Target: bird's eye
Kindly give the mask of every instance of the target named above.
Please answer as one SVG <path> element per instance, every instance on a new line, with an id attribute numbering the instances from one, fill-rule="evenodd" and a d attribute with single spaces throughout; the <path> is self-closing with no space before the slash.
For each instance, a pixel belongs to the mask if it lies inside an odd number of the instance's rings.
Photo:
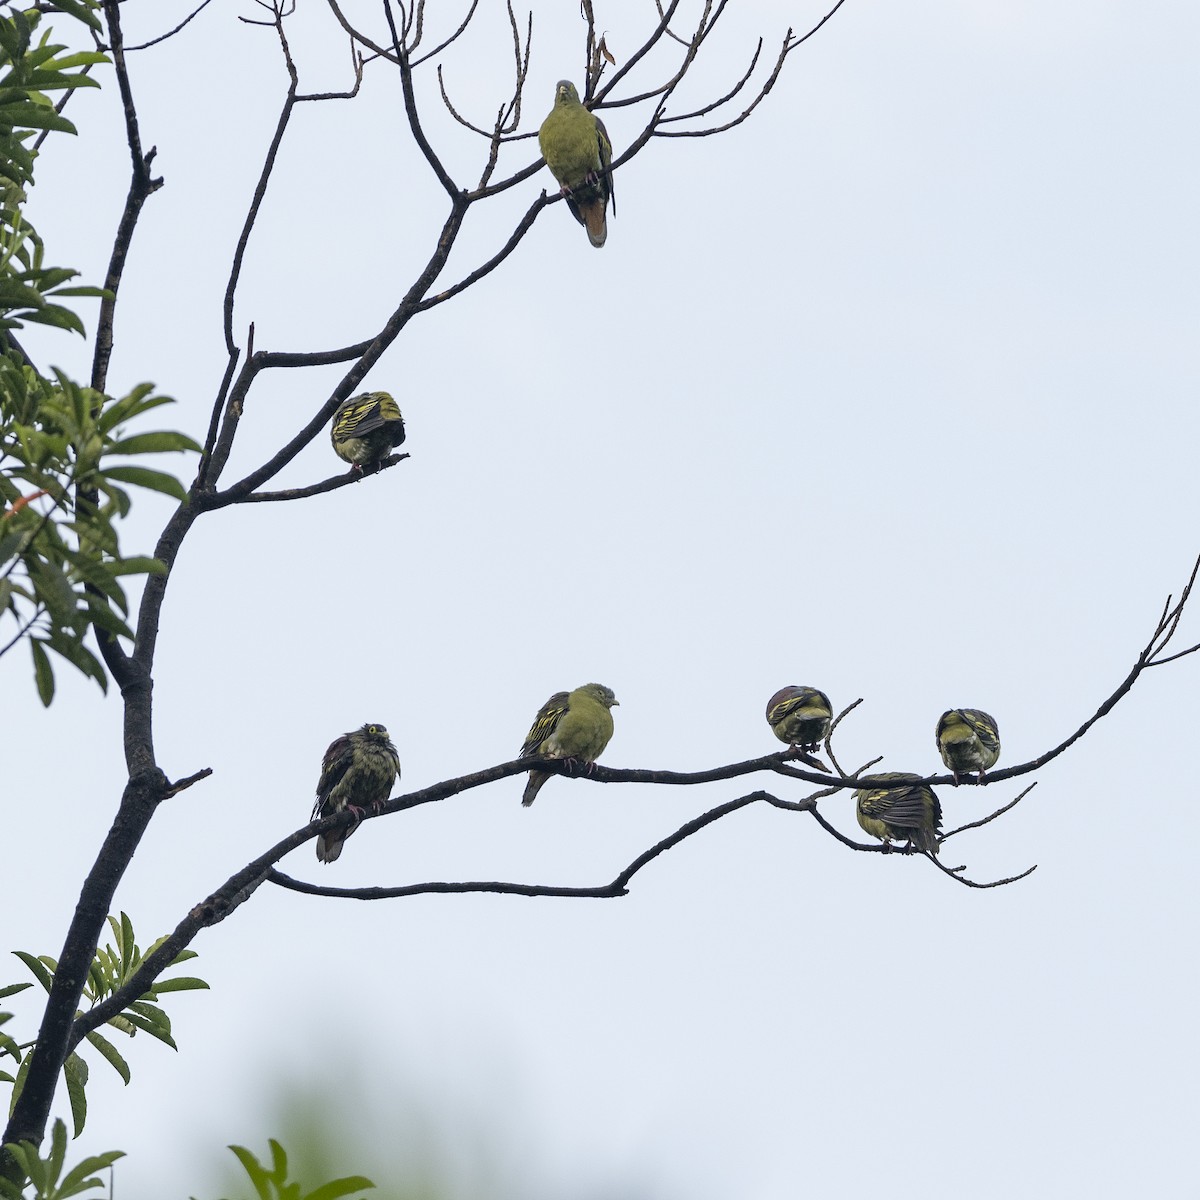
<path id="1" fill-rule="evenodd" d="M 379 733 L 379 727 L 375 725 L 368 725 L 368 733 L 373 735 Z"/>

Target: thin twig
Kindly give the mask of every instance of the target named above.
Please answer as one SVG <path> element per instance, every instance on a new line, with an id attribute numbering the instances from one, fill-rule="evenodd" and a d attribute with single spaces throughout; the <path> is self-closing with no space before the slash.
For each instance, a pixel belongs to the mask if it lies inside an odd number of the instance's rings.
<path id="1" fill-rule="evenodd" d="M 344 474 L 331 477 L 319 483 L 299 488 L 287 489 L 271 492 L 255 492 L 242 497 L 237 503 L 270 502 L 280 502 L 301 499 L 316 495 L 323 494 L 366 480 L 410 457 L 408 453 L 389 456 L 381 461 L 371 472 L 365 472 L 352 468 Z"/>
<path id="2" fill-rule="evenodd" d="M 1038 781 L 1034 781 L 1022 791 L 1012 800 L 984 818 L 958 827 L 940 836 L 940 842 L 944 842 L 955 835 L 968 830 L 980 827 L 989 823 L 1009 811 L 1036 787 Z"/>
<path id="3" fill-rule="evenodd" d="M 171 30 L 149 41 L 127 48 L 128 52 L 140 51 L 162 43 L 178 33 L 184 28 L 210 4 L 213 0 L 202 0 L 198 7 L 182 21 Z"/>

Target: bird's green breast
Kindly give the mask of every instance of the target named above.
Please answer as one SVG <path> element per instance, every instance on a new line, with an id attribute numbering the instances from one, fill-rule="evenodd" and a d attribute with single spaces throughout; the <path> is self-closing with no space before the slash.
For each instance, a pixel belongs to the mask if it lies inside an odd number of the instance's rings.
<path id="1" fill-rule="evenodd" d="M 602 166 L 595 118 L 581 104 L 569 105 L 557 105 L 543 123 L 539 133 L 539 146 L 549 168 L 561 185 L 573 189 L 583 184 L 590 173 L 600 171 Z"/>
<path id="2" fill-rule="evenodd" d="M 614 727 L 611 713 L 607 707 L 586 694 L 576 693 L 572 696 L 569 710 L 564 714 L 547 745 L 552 742 L 556 757 L 576 757 L 585 761 L 594 761 L 604 749 L 611 738 Z"/>

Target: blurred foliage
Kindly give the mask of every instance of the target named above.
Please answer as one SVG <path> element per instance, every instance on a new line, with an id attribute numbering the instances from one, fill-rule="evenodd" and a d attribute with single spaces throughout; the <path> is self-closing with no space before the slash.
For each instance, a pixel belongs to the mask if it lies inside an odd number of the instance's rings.
<path id="1" fill-rule="evenodd" d="M 283 1147 L 273 1138 L 268 1140 L 271 1156 L 270 1168 L 259 1161 L 255 1155 L 245 1148 L 237 1145 L 229 1147 L 241 1164 L 252 1182 L 259 1200 L 337 1200 L 374 1188 L 374 1184 L 363 1176 L 350 1176 L 327 1181 L 308 1191 L 303 1191 L 300 1184 L 289 1180 L 288 1159 Z"/>
<path id="2" fill-rule="evenodd" d="M 144 959 L 166 939 L 160 938 L 143 953 L 137 945 L 131 920 L 123 911 L 119 919 L 111 915 L 107 918 L 115 941 L 96 950 L 82 994 L 91 1007 L 113 994 L 135 974 Z M 208 984 L 199 978 L 183 976 L 160 980 L 105 1023 L 132 1038 L 141 1030 L 175 1049 L 169 1016 L 156 1002 L 163 993 L 208 988 Z M 64 1063 L 64 1076 L 72 1114 L 75 1138 L 82 1132 L 87 1116 L 86 1086 L 89 1072 L 86 1060 L 73 1051 Z M 16 1076 L 0 1070 L 0 1079 L 13 1085 L 9 1112 L 19 1095 L 30 1059 L 22 1052 L 27 1049 L 0 1030 L 0 1058 L 9 1055 L 17 1066 Z M 85 1038 L 116 1071 L 127 1085 L 130 1081 L 130 1068 L 116 1046 L 94 1029 Z M 14 951 L 49 993 L 58 963 L 52 958 Z M 0 1000 L 33 985 L 24 982 L 0 988 Z M 196 957 L 196 952 L 184 949 L 172 962 L 172 966 Z M 0 1026 L 6 1022 L 12 1014 L 0 1013 Z"/>
<path id="3" fill-rule="evenodd" d="M 10 331 L 32 322 L 85 334 L 79 315 L 49 297 L 105 296 L 101 288 L 65 286 L 77 272 L 44 264 L 44 245 L 23 212 L 38 150 L 34 138 L 54 131 L 75 134 L 75 127 L 52 104 L 47 94 L 98 86 L 85 72 L 108 57 L 95 51 L 68 54 L 46 34 L 35 38 L 42 13 L 0 8 L 0 276 L 0 656 L 24 639 L 30 643 L 36 686 L 43 705 L 50 705 L 55 689 L 51 652 L 107 688 L 105 667 L 83 641 L 91 626 L 110 636 L 130 637 L 122 576 L 163 570 L 154 558 L 121 556 L 114 521 L 128 515 L 131 500 L 121 483 L 158 491 L 182 501 L 187 492 L 173 475 L 122 461 L 135 455 L 200 450 L 192 439 L 175 432 L 125 433 L 122 425 L 169 401 L 144 383 L 119 400 L 79 385 L 55 370 L 49 378 L 32 364 Z M 99 30 L 94 0 L 51 0 L 42 6 Z"/>
<path id="4" fill-rule="evenodd" d="M 594 1160 L 570 1163 L 565 1177 L 551 1164 L 543 1131 L 522 1111 L 517 1084 L 507 1064 L 499 1074 L 483 1064 L 471 1094 L 448 1094 L 433 1084 L 420 1085 L 400 1064 L 386 1065 L 387 1055 L 367 1065 L 339 1052 L 336 1057 L 309 1061 L 309 1071 L 288 1076 L 277 1064 L 248 1069 L 261 1092 L 251 1097 L 247 1087 L 235 1088 L 253 1113 L 253 1135 L 288 1148 L 285 1176 L 298 1192 L 252 1191 L 232 1163 L 202 1161 L 213 1176 L 206 1189 L 223 1200 L 291 1200 L 324 1195 L 319 1188 L 359 1170 L 374 1181 L 374 1190 L 361 1196 L 361 1200 L 606 1200 L 661 1200 L 668 1194 L 660 1184 L 640 1180 L 638 1163 Z M 231 1147 L 250 1177 L 244 1149 Z M 240 1114 L 228 1115 L 242 1129 Z M 379 1087 L 381 1067 L 387 1080 Z"/>
<path id="5" fill-rule="evenodd" d="M 44 1159 L 38 1155 L 38 1147 L 29 1142 L 7 1143 L 5 1148 L 25 1177 L 22 1181 L 0 1176 L 0 1196 L 7 1200 L 61 1200 L 103 1185 L 103 1181 L 94 1175 L 124 1155 L 122 1151 L 111 1151 L 85 1158 L 62 1176 L 67 1144 L 66 1128 L 62 1120 L 56 1120 L 52 1127 L 50 1152 Z"/>

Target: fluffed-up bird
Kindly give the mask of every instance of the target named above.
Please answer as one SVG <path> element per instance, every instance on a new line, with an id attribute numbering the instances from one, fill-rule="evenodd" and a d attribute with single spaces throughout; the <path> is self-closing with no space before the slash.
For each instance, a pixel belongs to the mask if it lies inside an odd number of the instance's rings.
<path id="1" fill-rule="evenodd" d="M 766 718 L 777 738 L 794 748 L 806 752 L 814 752 L 829 733 L 832 715 L 832 708 L 828 696 L 820 690 L 808 686 L 790 685 L 777 691 L 767 703 Z"/>
<path id="2" fill-rule="evenodd" d="M 911 781 L 919 780 L 921 776 L 912 773 L 886 772 L 873 777 L 901 786 L 863 788 L 854 792 L 858 824 L 865 832 L 883 841 L 886 849 L 895 840 L 905 840 L 907 845 L 937 855 L 942 814 L 940 803 L 931 788 L 926 785 L 913 785 Z"/>
<path id="3" fill-rule="evenodd" d="M 541 151 L 547 165 L 558 182 L 570 211 L 585 228 L 592 246 L 599 248 L 606 244 L 606 208 L 611 198 L 615 216 L 616 207 L 611 168 L 612 146 L 603 122 L 584 106 L 573 83 L 562 79 L 556 84 L 555 105 L 540 127 L 538 138 Z"/>
<path id="4" fill-rule="evenodd" d="M 978 782 L 985 782 L 985 772 L 997 762 L 1001 748 L 997 723 L 988 713 L 976 709 L 960 708 L 943 713 L 936 726 L 936 742 L 943 762 L 954 778 L 955 786 L 960 782 L 960 776 L 973 771 L 978 772 Z"/>
<path id="5" fill-rule="evenodd" d="M 400 773 L 398 754 L 385 726 L 368 722 L 358 729 L 341 735 L 328 748 L 323 758 L 312 816 L 314 820 L 348 809 L 360 819 L 368 808 L 378 810 L 387 799 Z M 357 822 L 348 826 L 340 826 L 318 835 L 315 854 L 320 862 L 334 862 L 340 855 L 343 843 L 357 828 Z"/>
<path id="6" fill-rule="evenodd" d="M 378 391 L 359 395 L 346 400 L 335 413 L 330 430 L 333 448 L 339 457 L 361 470 L 377 466 L 393 449 L 404 442 L 406 434 L 402 415 L 394 398 L 388 392 Z"/>
<path id="7" fill-rule="evenodd" d="M 572 759 L 584 764 L 593 763 L 607 746 L 614 729 L 611 708 L 619 703 L 611 689 L 596 683 L 588 683 L 570 692 L 556 692 L 540 709 L 520 751 L 519 758 Z M 531 806 L 540 788 L 551 775 L 542 771 L 532 769 L 522 799 L 523 806 Z"/>

